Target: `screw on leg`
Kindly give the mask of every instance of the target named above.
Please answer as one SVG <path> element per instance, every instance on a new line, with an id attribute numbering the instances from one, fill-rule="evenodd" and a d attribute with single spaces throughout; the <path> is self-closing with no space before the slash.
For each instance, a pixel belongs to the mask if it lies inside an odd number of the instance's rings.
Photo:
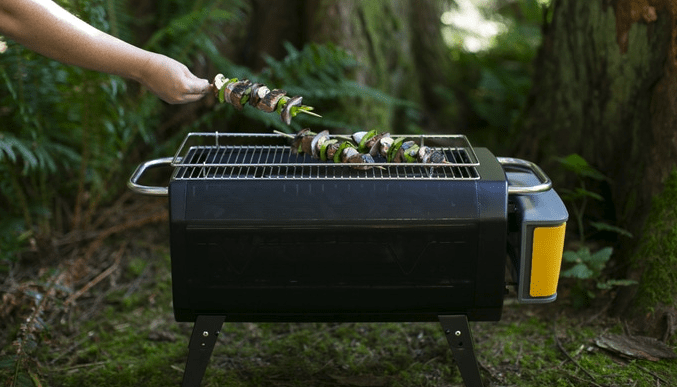
<path id="1" fill-rule="evenodd" d="M 198 316 L 194 325 L 189 344 L 189 352 L 183 378 L 182 387 L 199 387 L 205 372 L 220 330 L 222 325 L 225 320 L 225 316 Z"/>
<path id="2" fill-rule="evenodd" d="M 476 358 L 475 356 L 471 332 L 465 315 L 456 315 L 452 316 L 438 316 L 443 330 L 466 387 L 483 387 Z"/>

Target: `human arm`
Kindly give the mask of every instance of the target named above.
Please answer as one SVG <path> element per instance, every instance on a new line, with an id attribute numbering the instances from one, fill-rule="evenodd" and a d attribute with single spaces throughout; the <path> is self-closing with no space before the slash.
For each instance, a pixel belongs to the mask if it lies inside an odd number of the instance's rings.
<path id="1" fill-rule="evenodd" d="M 0 0 L 0 32 L 30 49 L 55 60 L 88 69 L 120 76 L 138 81 L 168 103 L 183 103 L 196 101 L 212 90 L 208 80 L 198 78 L 192 74 L 186 66 L 169 57 L 141 49 L 103 32 L 86 23 L 50 0 Z"/>

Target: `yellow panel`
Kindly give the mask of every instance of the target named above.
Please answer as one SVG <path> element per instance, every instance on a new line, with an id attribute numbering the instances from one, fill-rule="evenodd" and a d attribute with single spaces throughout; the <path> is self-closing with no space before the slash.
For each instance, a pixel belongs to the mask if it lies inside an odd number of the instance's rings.
<path id="1" fill-rule="evenodd" d="M 560 271 L 563 250 L 566 222 L 561 225 L 554 227 L 535 227 L 533 235 L 532 262 L 530 288 L 530 296 L 535 297 L 542 297 L 551 296 L 556 293 Z"/>

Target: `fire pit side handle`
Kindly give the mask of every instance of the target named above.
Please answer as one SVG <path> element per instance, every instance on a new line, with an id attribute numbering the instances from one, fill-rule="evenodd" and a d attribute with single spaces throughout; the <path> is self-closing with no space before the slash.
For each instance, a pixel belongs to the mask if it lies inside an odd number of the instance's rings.
<path id="1" fill-rule="evenodd" d="M 510 169 L 524 171 L 532 173 L 539 180 L 539 184 L 528 186 L 508 186 L 508 195 L 530 194 L 548 191 L 552 188 L 552 183 L 550 179 L 538 165 L 530 161 L 516 158 L 504 157 L 497 157 L 497 159 L 504 169 Z"/>
<path id="2" fill-rule="evenodd" d="M 139 165 L 128 181 L 127 185 L 133 192 L 146 195 L 159 196 L 168 196 L 168 187 L 148 186 L 142 185 L 138 183 L 141 177 L 148 169 L 164 166 L 170 166 L 174 159 L 174 157 L 166 157 L 147 161 Z"/>

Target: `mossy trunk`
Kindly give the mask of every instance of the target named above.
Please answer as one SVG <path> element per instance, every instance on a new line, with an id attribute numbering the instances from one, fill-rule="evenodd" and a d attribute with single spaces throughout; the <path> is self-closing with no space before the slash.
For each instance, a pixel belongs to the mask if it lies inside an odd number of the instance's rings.
<path id="1" fill-rule="evenodd" d="M 673 122 L 677 122 L 676 25 L 677 6 L 673 1 L 654 0 L 581 1 L 573 0 L 555 0 L 553 8 L 552 22 L 546 26 L 543 44 L 537 60 L 537 72 L 528 108 L 521 155 L 539 161 L 561 182 L 551 157 L 577 152 L 611 179 L 596 188 L 605 194 L 606 202 L 587 215 L 610 219 L 635 234 L 635 238 L 621 240 L 616 249 L 616 258 L 622 267 L 629 267 L 628 273 L 616 273 L 618 277 L 628 276 L 640 282 L 631 292 L 623 292 L 616 305 L 616 312 L 641 311 L 664 304 L 674 306 L 677 298 L 677 261 L 668 254 L 657 253 L 677 242 L 677 233 L 670 233 L 677 214 L 664 208 L 677 206 L 677 196 L 672 193 L 671 174 L 677 166 L 677 144 Z"/>

